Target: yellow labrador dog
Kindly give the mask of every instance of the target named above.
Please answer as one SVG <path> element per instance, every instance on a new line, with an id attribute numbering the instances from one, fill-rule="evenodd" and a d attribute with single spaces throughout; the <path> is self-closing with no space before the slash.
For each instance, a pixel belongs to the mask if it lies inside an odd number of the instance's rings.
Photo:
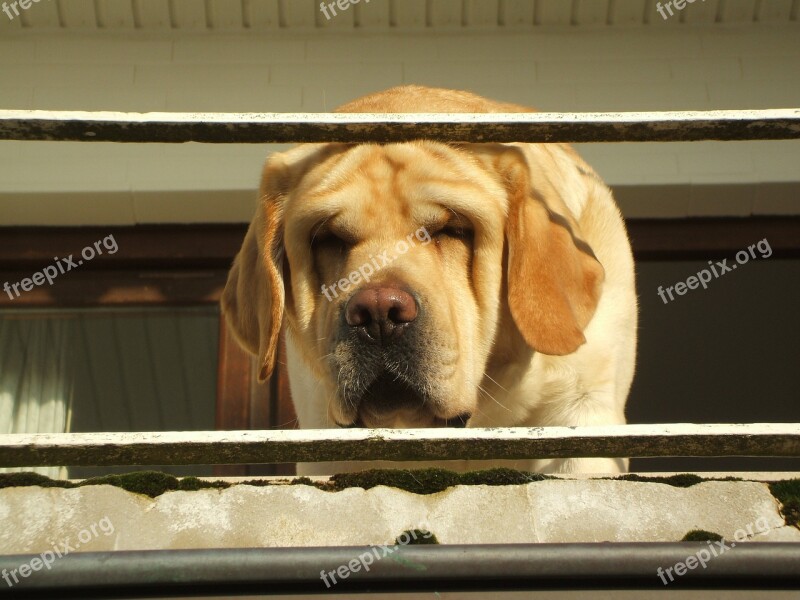
<path id="1" fill-rule="evenodd" d="M 634 371 L 637 313 L 632 255 L 624 224 L 609 189 L 569 146 L 558 144 L 462 144 L 417 141 L 385 144 L 304 144 L 269 158 L 264 168 L 257 211 L 231 270 L 222 299 L 223 314 L 243 346 L 258 356 L 262 381 L 273 372 L 279 335 L 285 321 L 290 385 L 301 428 L 360 427 L 413 428 L 451 426 L 485 427 L 625 424 L 624 407 Z M 491 101 L 466 92 L 406 85 L 361 98 L 337 109 L 348 113 L 483 112 L 531 112 L 525 107 Z M 514 463 L 515 467 L 548 472 L 619 472 L 627 467 L 621 459 L 557 459 Z"/>

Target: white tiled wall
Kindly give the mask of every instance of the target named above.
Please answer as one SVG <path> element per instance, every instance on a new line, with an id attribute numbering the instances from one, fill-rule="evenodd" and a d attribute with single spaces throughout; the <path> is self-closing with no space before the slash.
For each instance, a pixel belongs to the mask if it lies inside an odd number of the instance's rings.
<path id="1" fill-rule="evenodd" d="M 325 111 L 359 95 L 406 82 L 467 89 L 498 99 L 531 105 L 547 111 L 607 111 L 800 107 L 800 25 L 794 23 L 779 25 L 571 28 L 523 33 L 385 33 L 331 32 L 284 35 L 273 33 L 35 33 L 0 31 L 0 108 L 70 110 L 263 112 L 268 111 Z M 0 142 L 0 224 L 55 224 L 214 221 L 245 221 L 250 219 L 261 162 L 274 147 L 259 145 L 141 145 L 88 143 Z M 579 149 L 612 186 L 693 185 L 688 198 L 653 197 L 651 201 L 622 206 L 629 216 L 741 215 L 800 212 L 800 141 L 781 142 L 600 144 L 584 145 Z M 785 182 L 778 197 L 753 187 L 754 183 Z"/>

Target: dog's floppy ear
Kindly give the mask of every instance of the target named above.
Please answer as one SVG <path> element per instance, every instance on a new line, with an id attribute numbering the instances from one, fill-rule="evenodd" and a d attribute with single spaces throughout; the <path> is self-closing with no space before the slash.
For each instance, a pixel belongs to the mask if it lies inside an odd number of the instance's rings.
<path id="1" fill-rule="evenodd" d="M 515 157 L 508 162 L 505 175 L 509 196 L 509 212 L 506 224 L 506 235 L 508 243 L 508 299 L 511 315 L 527 344 L 537 351 L 548 355 L 563 355 L 572 353 L 586 341 L 583 331 L 593 316 L 599 300 L 605 272 L 588 244 L 582 239 L 581 231 L 557 191 L 545 181 L 537 188 L 531 176 L 527 160 L 521 152 L 514 150 Z"/>
<path id="2" fill-rule="evenodd" d="M 279 336 L 284 314 L 285 298 L 283 267 L 283 198 L 288 188 L 286 168 L 279 157 L 275 156 L 266 163 L 262 178 L 259 203 L 240 250 L 233 263 L 221 300 L 222 311 L 229 326 L 242 346 L 257 355 L 259 363 L 259 381 L 265 381 L 271 374 L 274 367 Z"/>

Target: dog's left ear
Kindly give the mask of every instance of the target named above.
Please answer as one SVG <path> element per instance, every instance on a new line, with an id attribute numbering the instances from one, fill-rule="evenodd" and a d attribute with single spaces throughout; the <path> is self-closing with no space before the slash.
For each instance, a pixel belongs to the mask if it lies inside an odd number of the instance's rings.
<path id="1" fill-rule="evenodd" d="M 527 344 L 537 351 L 548 355 L 565 355 L 576 351 L 586 340 L 583 332 L 595 312 L 601 293 L 605 271 L 584 239 L 579 228 L 557 191 L 544 181 L 537 189 L 532 179 L 529 165 L 522 152 L 515 149 L 511 160 L 505 160 L 506 168 L 504 173 L 509 195 L 509 212 L 506 224 L 506 236 L 508 244 L 508 299 L 511 315 Z"/>
<path id="2" fill-rule="evenodd" d="M 258 379 L 262 382 L 269 378 L 274 368 L 279 336 L 284 315 L 285 293 L 283 268 L 284 256 L 283 233 L 283 198 L 286 192 L 286 170 L 277 154 L 268 161 L 263 172 L 259 203 L 240 250 L 233 263 L 221 300 L 222 311 L 229 326 L 242 346 L 258 357 L 259 365 Z"/>

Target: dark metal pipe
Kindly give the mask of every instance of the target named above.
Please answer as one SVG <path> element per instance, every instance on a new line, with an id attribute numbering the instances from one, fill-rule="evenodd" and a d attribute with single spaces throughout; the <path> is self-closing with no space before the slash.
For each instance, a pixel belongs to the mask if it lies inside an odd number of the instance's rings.
<path id="1" fill-rule="evenodd" d="M 130 551 L 75 553 L 54 562 L 50 570 L 40 569 L 10 587 L 0 579 L 0 595 L 29 598 L 134 598 L 221 595 L 227 597 L 245 594 L 337 593 L 417 591 L 584 589 L 661 589 L 666 587 L 656 570 L 670 568 L 701 550 L 710 548 L 709 543 L 631 543 L 402 546 L 374 561 L 367 572 L 363 568 L 327 586 L 321 579 L 321 571 L 330 572 L 366 553 L 385 553 L 380 547 L 352 547 Z M 669 583 L 670 589 L 682 588 L 735 589 L 800 589 L 800 543 L 747 543 L 725 552 Z M 39 555 L 0 555 L 0 571 L 17 569 Z"/>

